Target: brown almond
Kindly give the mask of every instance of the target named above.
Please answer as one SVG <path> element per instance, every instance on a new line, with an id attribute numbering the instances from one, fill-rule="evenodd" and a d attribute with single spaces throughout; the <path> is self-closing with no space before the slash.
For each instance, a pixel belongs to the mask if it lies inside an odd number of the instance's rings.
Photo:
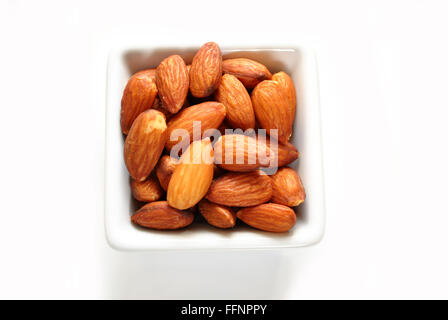
<path id="1" fill-rule="evenodd" d="M 167 191 L 169 183 L 169 182 L 174 171 L 178 164 L 178 160 L 168 155 L 164 155 L 159 161 L 156 168 L 156 174 L 160 184 L 163 189 L 163 190 Z"/>
<path id="2" fill-rule="evenodd" d="M 266 175 L 259 171 L 252 171 L 254 172 L 242 173 L 228 173 L 221 176 L 213 181 L 207 194 L 206 199 L 212 202 L 223 205 L 241 207 L 252 206 L 267 202 L 272 197 L 272 192 L 271 179 Z"/>
<path id="3" fill-rule="evenodd" d="M 156 97 L 153 104 L 152 109 L 156 110 L 164 114 L 165 118 L 167 123 L 174 115 L 166 109 L 166 108 L 158 97 Z"/>
<path id="4" fill-rule="evenodd" d="M 182 155 L 179 163 L 174 172 L 168 185 L 167 198 L 168 203 L 173 207 L 181 210 L 190 208 L 197 204 L 205 195 L 211 184 L 213 177 L 213 150 L 210 139 L 207 138 L 202 140 L 194 141 Z"/>
<path id="5" fill-rule="evenodd" d="M 219 138 L 214 145 L 215 157 L 215 163 L 220 167 L 226 170 L 240 172 L 252 171 L 261 167 L 268 167 L 270 163 L 271 150 L 263 143 L 259 143 L 256 137 L 248 136 L 240 134 L 231 134 L 229 135 L 224 135 Z"/>
<path id="6" fill-rule="evenodd" d="M 237 212 L 237 217 L 247 224 L 257 229 L 272 232 L 286 232 L 294 226 L 296 222 L 296 213 L 290 208 L 283 205 L 271 203 L 267 203 L 256 206 L 242 209 Z"/>
<path id="7" fill-rule="evenodd" d="M 246 88 L 253 88 L 260 82 L 264 80 L 270 80 L 272 76 L 268 69 L 262 64 L 256 61 L 250 59 L 244 58 L 235 58 L 233 59 L 225 59 L 223 62 L 223 72 L 226 74 L 230 74 L 236 76 L 242 83 Z"/>
<path id="8" fill-rule="evenodd" d="M 157 201 L 145 205 L 134 214 L 131 218 L 132 222 L 144 227 L 153 229 L 164 230 L 170 230 L 183 228 L 191 224 L 194 219 L 194 214 L 189 211 L 183 211 L 170 207 L 166 201 Z"/>
<path id="9" fill-rule="evenodd" d="M 274 133 L 273 129 L 277 129 L 278 141 L 282 143 L 287 143 L 291 135 L 293 120 L 291 116 L 290 107 L 286 93 L 278 81 L 266 80 L 259 83 L 252 92 L 252 102 L 257 120 L 262 128 L 266 129 L 268 134 L 272 137 Z"/>
<path id="10" fill-rule="evenodd" d="M 171 150 L 176 144 L 180 143 L 179 147 L 186 147 L 193 141 L 194 137 L 193 126 L 195 121 L 200 122 L 201 128 L 200 132 L 201 136 L 198 138 L 202 138 L 204 132 L 209 129 L 218 129 L 225 117 L 226 113 L 225 106 L 218 102 L 211 102 L 204 102 L 187 108 L 183 110 L 169 121 L 168 126 L 168 140 L 166 144 L 167 150 Z M 189 135 L 185 137 L 178 136 L 176 133 L 178 129 L 183 129 Z"/>
<path id="11" fill-rule="evenodd" d="M 223 103 L 226 108 L 226 121 L 234 128 L 240 128 L 244 130 L 250 129 L 255 127 L 255 116 L 250 96 L 244 86 L 235 76 L 228 74 L 224 74 L 216 91 L 215 92 L 215 99 L 220 102 Z"/>
<path id="12" fill-rule="evenodd" d="M 284 144 L 278 142 L 278 140 L 276 144 L 270 141 L 269 137 L 266 137 L 266 144 L 271 150 L 274 155 L 273 159 L 277 159 L 277 167 L 282 167 L 287 165 L 299 158 L 300 154 L 296 147 L 292 144 L 288 142 Z"/>
<path id="13" fill-rule="evenodd" d="M 163 195 L 163 191 L 156 177 L 150 175 L 146 180 L 142 181 L 138 181 L 134 180 L 131 181 L 131 190 L 134 198 L 139 201 L 146 202 L 151 202 L 159 200 Z"/>
<path id="14" fill-rule="evenodd" d="M 296 110 L 296 92 L 293 80 L 291 78 L 289 75 L 282 71 L 277 73 L 276 73 L 272 76 L 272 80 L 275 81 L 279 82 L 285 91 L 287 96 L 290 108 L 290 113 L 293 120 L 294 122 Z"/>
<path id="15" fill-rule="evenodd" d="M 209 96 L 214 92 L 218 85 L 222 75 L 222 57 L 220 48 L 215 42 L 209 42 L 204 44 L 195 55 L 192 62 L 189 74 L 190 76 L 190 90 L 193 96 L 200 98 Z"/>
<path id="16" fill-rule="evenodd" d="M 146 75 L 154 79 L 155 81 L 156 69 L 154 68 L 150 68 L 152 69 L 147 69 L 139 71 L 134 74 L 136 76 Z"/>
<path id="17" fill-rule="evenodd" d="M 146 110 L 151 108 L 157 96 L 157 92 L 158 92 L 154 77 L 155 69 L 149 69 L 138 72 L 131 77 L 126 85 L 121 102 L 121 129 L 124 134 L 128 134 L 129 131 L 133 123 L 139 114 Z"/>
<path id="18" fill-rule="evenodd" d="M 287 167 L 283 167 L 278 170 L 275 174 L 271 176 L 272 180 L 272 186 L 273 192 L 271 202 L 284 205 L 291 207 L 300 205 L 304 201 L 306 196 L 302 182 L 296 171 L 291 168 Z"/>
<path id="19" fill-rule="evenodd" d="M 236 221 L 236 216 L 232 209 L 228 207 L 221 205 L 213 203 L 205 199 L 204 199 L 199 202 L 198 207 L 201 214 L 209 224 L 218 228 L 234 228 Z"/>
<path id="20" fill-rule="evenodd" d="M 189 77 L 186 65 L 183 59 L 178 55 L 172 55 L 161 62 L 157 68 L 156 73 L 156 82 L 160 99 L 168 111 L 172 113 L 176 113 L 181 109 L 185 102 L 188 93 L 189 83 Z"/>
<path id="21" fill-rule="evenodd" d="M 133 124 L 125 141 L 124 150 L 124 157 L 125 163 L 131 177 L 138 181 L 142 181 L 147 178 L 155 166 L 163 150 L 165 144 L 168 137 L 167 132 L 167 128 L 164 115 L 158 111 L 150 109 L 140 114 L 136 119 Z"/>

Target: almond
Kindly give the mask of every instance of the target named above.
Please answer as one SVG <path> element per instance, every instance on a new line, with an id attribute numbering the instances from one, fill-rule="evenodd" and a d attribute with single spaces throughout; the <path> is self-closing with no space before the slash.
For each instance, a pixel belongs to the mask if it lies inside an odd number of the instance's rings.
<path id="1" fill-rule="evenodd" d="M 146 75 L 154 79 L 155 81 L 156 69 L 154 68 L 150 68 L 152 69 L 147 69 L 140 71 L 139 71 L 134 74 L 136 76 Z"/>
<path id="2" fill-rule="evenodd" d="M 193 207 L 203 198 L 209 188 L 213 178 L 213 150 L 210 139 L 206 139 L 195 141 L 192 143 L 181 157 L 179 165 L 176 167 L 169 183 L 167 194 L 167 200 L 170 206 L 181 210 Z"/>
<path id="3" fill-rule="evenodd" d="M 269 137 L 266 137 L 266 143 L 269 148 L 270 148 L 274 155 L 277 160 L 277 167 L 282 167 L 291 163 L 297 159 L 299 158 L 300 154 L 296 147 L 292 144 L 288 142 L 284 144 L 278 142 L 275 144 L 270 141 Z"/>
<path id="4" fill-rule="evenodd" d="M 138 181 L 134 180 L 131 181 L 131 190 L 134 198 L 139 201 L 146 202 L 151 202 L 159 200 L 163 195 L 163 191 L 156 177 L 150 175 L 146 180 L 142 181 Z"/>
<path id="5" fill-rule="evenodd" d="M 266 175 L 259 171 L 252 171 L 254 172 L 242 173 L 227 173 L 216 179 L 211 185 L 206 197 L 210 201 L 221 205 L 241 207 L 252 206 L 267 202 L 272 197 L 272 192 L 271 179 Z"/>
<path id="6" fill-rule="evenodd" d="M 226 109 L 226 118 L 228 123 L 234 128 L 240 128 L 244 130 L 256 127 L 255 126 L 255 116 L 250 97 L 246 89 L 240 81 L 235 76 L 228 74 L 224 74 L 216 91 L 215 92 L 215 99 L 225 105 Z"/>
<path id="7" fill-rule="evenodd" d="M 152 109 L 156 110 L 164 114 L 165 117 L 167 122 L 175 115 L 171 113 L 166 109 L 166 108 L 158 97 L 156 97 L 153 104 Z"/>
<path id="8" fill-rule="evenodd" d="M 132 222 L 144 227 L 161 230 L 179 229 L 188 226 L 193 222 L 194 214 L 189 211 L 183 211 L 170 207 L 166 201 L 157 201 L 145 205 L 134 214 L 131 218 Z"/>
<path id="9" fill-rule="evenodd" d="M 302 182 L 296 171 L 291 168 L 283 167 L 278 170 L 275 174 L 271 176 L 272 180 L 272 186 L 273 192 L 272 196 L 271 201 L 275 203 L 280 204 L 291 207 L 300 205 L 305 199 L 305 193 Z"/>
<path id="10" fill-rule="evenodd" d="M 218 102 L 205 102 L 203 103 L 189 107 L 183 110 L 169 121 L 168 126 L 168 140 L 166 144 L 167 151 L 172 149 L 176 144 L 181 143 L 179 146 L 184 147 L 188 146 L 193 140 L 194 136 L 193 127 L 193 122 L 198 121 L 201 127 L 200 134 L 202 135 L 198 138 L 202 138 L 204 132 L 209 129 L 217 129 L 221 124 L 226 114 L 225 106 Z M 177 134 L 178 130 L 176 129 L 183 129 L 190 137 L 182 137 Z"/>
<path id="11" fill-rule="evenodd" d="M 140 114 L 136 119 L 133 124 L 125 141 L 124 150 L 124 157 L 125 163 L 131 177 L 138 181 L 142 181 L 146 179 L 154 168 L 163 150 L 165 144 L 168 137 L 167 132 L 167 128 L 164 115 L 158 111 L 150 109 Z"/>
<path id="12" fill-rule="evenodd" d="M 157 68 L 156 73 L 156 82 L 159 93 L 159 96 L 163 104 L 170 113 L 177 113 L 182 107 L 187 97 L 189 85 L 189 77 L 186 65 L 183 59 L 178 55 L 172 55 L 161 62 Z"/>
<path id="13" fill-rule="evenodd" d="M 175 158 L 171 157 L 168 155 L 164 155 L 159 161 L 156 168 L 156 174 L 158 178 L 160 184 L 163 189 L 163 190 L 167 191 L 169 183 L 169 182 L 174 171 L 178 164 L 178 160 Z"/>
<path id="14" fill-rule="evenodd" d="M 228 207 L 210 202 L 204 199 L 199 202 L 198 207 L 201 214 L 209 224 L 218 228 L 231 228 L 235 226 L 236 220 L 236 216 L 232 209 Z"/>
<path id="15" fill-rule="evenodd" d="M 291 119 L 293 119 L 294 121 L 296 110 L 296 92 L 295 87 L 293 81 L 289 75 L 282 71 L 277 73 L 272 76 L 272 80 L 275 81 L 279 82 L 285 91 L 287 96 L 290 108 Z"/>
<path id="16" fill-rule="evenodd" d="M 193 96 L 201 98 L 202 97 L 206 97 L 212 94 L 218 86 L 222 73 L 222 57 L 220 48 L 215 42 L 208 42 L 201 47 L 194 57 L 191 66 L 189 76 L 190 74 L 190 90 Z"/>
<path id="17" fill-rule="evenodd" d="M 244 58 L 237 58 L 233 59 L 227 59 L 223 61 L 223 73 L 230 74 L 236 76 L 242 83 L 246 88 L 253 88 L 260 82 L 264 80 L 270 80 L 272 76 L 268 69 L 262 64 L 256 61 L 250 59 Z"/>
<path id="18" fill-rule="evenodd" d="M 149 69 L 138 72 L 129 79 L 124 91 L 121 102 L 121 129 L 124 134 L 128 134 L 129 131 L 133 123 L 139 114 L 146 110 L 151 108 L 153 104 L 158 92 L 155 81 L 154 76 L 155 69 Z"/>
<path id="19" fill-rule="evenodd" d="M 152 109 L 154 109 L 161 112 L 165 115 L 167 123 L 175 114 L 169 112 L 167 108 L 158 97 L 156 97 L 153 104 Z M 187 97 L 184 103 L 181 109 L 181 110 L 186 108 L 190 106 L 190 104 Z"/>
<path id="20" fill-rule="evenodd" d="M 217 140 L 214 146 L 215 156 L 215 162 L 222 168 L 230 171 L 243 172 L 252 171 L 261 167 L 267 167 L 270 163 L 271 150 L 263 143 L 259 143 L 255 137 L 238 134 L 223 135 Z"/>
<path id="21" fill-rule="evenodd" d="M 290 107 L 286 94 L 280 83 L 272 80 L 265 80 L 258 84 L 252 92 L 252 102 L 257 120 L 262 128 L 266 129 L 268 134 L 272 137 L 274 132 L 270 130 L 277 129 L 278 131 L 278 140 L 282 143 L 287 143 L 291 135 L 293 120 L 291 116 Z"/>
<path id="22" fill-rule="evenodd" d="M 271 203 L 267 203 L 256 206 L 242 209 L 237 212 L 237 217 L 248 225 L 261 230 L 273 232 L 286 232 L 294 226 L 296 222 L 296 216 L 294 211 L 290 208 L 283 205 Z"/>

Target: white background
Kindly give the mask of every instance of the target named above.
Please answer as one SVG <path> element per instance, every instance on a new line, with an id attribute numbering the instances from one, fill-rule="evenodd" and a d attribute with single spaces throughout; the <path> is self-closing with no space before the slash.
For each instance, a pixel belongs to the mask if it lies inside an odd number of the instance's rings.
<path id="1" fill-rule="evenodd" d="M 0 179 L 0 298 L 276 298 L 281 299 L 314 298 L 448 298 L 448 149 L 448 79 L 447 4 L 442 1 L 209 1 L 191 1 L 0 1 L 0 133 L 1 139 Z M 313 247 L 280 251 L 216 252 L 124 253 L 111 250 L 105 241 L 103 223 L 103 185 L 105 69 L 108 50 L 121 40 L 146 38 L 149 46 L 160 38 L 176 40 L 186 36 L 198 40 L 243 43 L 249 38 L 269 46 L 269 39 L 303 39 L 314 46 L 318 52 L 323 130 L 327 203 L 327 227 L 324 241 Z"/>

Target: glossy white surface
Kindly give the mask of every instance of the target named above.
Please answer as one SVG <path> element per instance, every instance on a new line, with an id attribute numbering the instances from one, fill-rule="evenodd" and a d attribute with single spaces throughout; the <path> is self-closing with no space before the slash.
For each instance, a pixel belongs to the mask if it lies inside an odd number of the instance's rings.
<path id="1" fill-rule="evenodd" d="M 446 40 L 448 2 L 444 1 L 266 1 L 195 2 L 183 1 L 72 1 L 17 1 L 0 1 L 0 81 L 2 121 L 0 126 L 2 153 L 0 160 L 0 298 L 81 298 L 190 299 L 430 298 L 448 298 L 447 212 L 446 185 L 448 180 L 447 105 L 448 44 Z M 310 42 L 317 51 L 321 104 L 327 213 L 325 235 L 319 244 L 309 247 L 283 250 L 225 251 L 119 252 L 109 247 L 104 236 L 104 205 L 105 78 L 108 52 L 116 42 L 139 42 L 143 40 L 163 45 L 195 40 L 200 43 L 211 40 L 241 45 L 279 42 L 284 45 L 291 41 Z"/>
<path id="2" fill-rule="evenodd" d="M 298 215 L 298 222 L 288 233 L 278 234 L 259 231 L 242 225 L 230 230 L 220 230 L 203 223 L 195 223 L 186 229 L 169 232 L 150 230 L 137 227 L 130 222 L 130 217 L 138 208 L 132 199 L 129 187 L 129 177 L 122 158 L 123 150 L 123 139 L 120 127 L 120 103 L 123 90 L 130 75 L 143 69 L 157 67 L 161 60 L 173 54 L 180 54 L 188 64 L 200 46 L 160 47 L 149 48 L 135 47 L 116 49 L 111 52 L 108 62 L 107 85 L 105 188 L 105 218 L 107 239 L 112 247 L 122 250 L 219 249 L 225 249 L 291 247 L 299 247 L 314 244 L 322 238 L 324 230 L 324 201 L 321 142 L 320 113 L 318 91 L 317 69 L 314 52 L 304 47 L 296 46 L 262 48 L 258 47 L 246 48 L 227 46 L 221 43 L 223 58 L 247 57 L 265 64 L 272 73 L 284 71 L 291 75 L 295 84 L 298 98 L 296 116 L 291 141 L 301 153 L 301 157 L 291 165 L 300 175 L 306 188 L 307 198 L 304 204 L 295 209 Z"/>

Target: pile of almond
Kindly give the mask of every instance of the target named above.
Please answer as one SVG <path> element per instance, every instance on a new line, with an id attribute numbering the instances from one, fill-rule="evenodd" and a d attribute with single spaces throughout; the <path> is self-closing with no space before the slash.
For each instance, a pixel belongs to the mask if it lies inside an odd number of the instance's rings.
<path id="1" fill-rule="evenodd" d="M 286 72 L 271 73 L 262 63 L 246 58 L 222 59 L 221 50 L 216 43 L 210 42 L 203 45 L 194 56 L 191 65 L 187 65 L 181 56 L 173 55 L 166 58 L 154 69 L 148 69 L 135 73 L 129 80 L 124 91 L 121 103 L 121 128 L 126 137 L 124 147 L 124 160 L 131 178 L 131 189 L 134 198 L 144 204 L 131 218 L 132 222 L 144 227 L 163 230 L 184 228 L 192 223 L 196 214 L 200 213 L 210 225 L 219 228 L 231 228 L 235 226 L 237 218 L 257 229 L 274 232 L 286 232 L 296 224 L 296 215 L 292 207 L 300 205 L 305 199 L 304 187 L 296 171 L 285 166 L 299 158 L 299 152 L 290 142 L 296 106 L 296 95 L 293 81 Z"/>

